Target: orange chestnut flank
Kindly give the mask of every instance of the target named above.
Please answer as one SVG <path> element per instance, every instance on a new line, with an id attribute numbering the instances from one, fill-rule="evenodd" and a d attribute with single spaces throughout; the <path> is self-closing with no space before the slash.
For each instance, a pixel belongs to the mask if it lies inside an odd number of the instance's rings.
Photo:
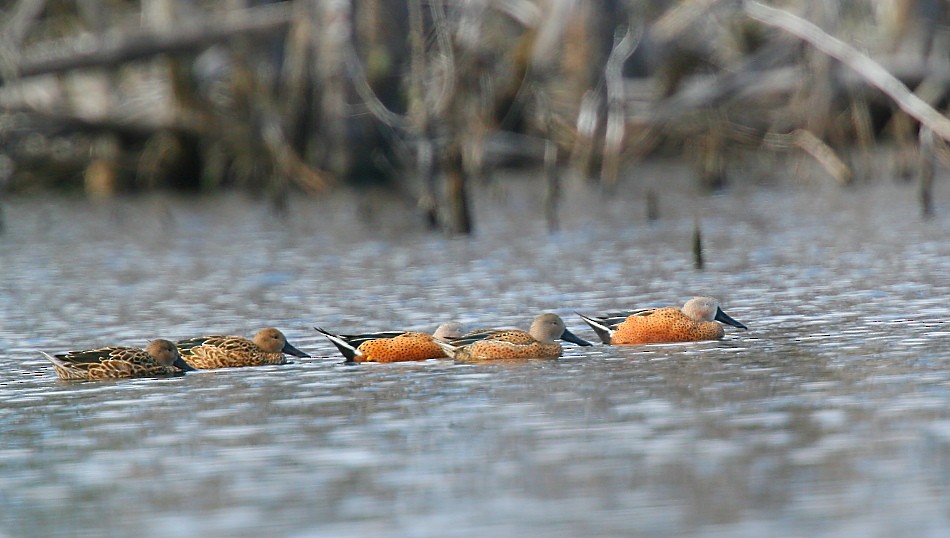
<path id="1" fill-rule="evenodd" d="M 218 335 L 198 337 L 176 342 L 183 359 L 197 369 L 213 369 L 231 367 L 241 367 L 286 364 L 285 354 L 306 358 L 310 356 L 288 343 L 282 332 L 275 328 L 270 327 L 259 330 L 251 340 L 238 336 L 222 336 Z"/>
<path id="2" fill-rule="evenodd" d="M 151 341 L 146 349 L 127 347 L 109 347 L 83 351 L 74 351 L 53 355 L 41 352 L 52 363 L 59 377 L 65 380 L 92 380 L 167 376 L 178 375 L 194 369 L 183 361 L 175 344 L 167 340 L 160 339 Z"/>
<path id="3" fill-rule="evenodd" d="M 581 339 L 568 330 L 560 317 L 552 313 L 546 313 L 535 318 L 528 332 L 511 329 L 491 329 L 470 333 L 449 343 L 440 343 L 448 356 L 460 361 L 476 361 L 518 359 L 547 359 L 561 357 L 562 347 L 556 340 L 560 339 L 583 346 L 592 345 Z"/>
<path id="4" fill-rule="evenodd" d="M 347 362 L 357 363 L 362 362 L 375 362 L 384 363 L 427 360 L 446 357 L 445 353 L 435 340 L 455 338 L 462 336 L 462 324 L 455 322 L 446 322 L 439 326 L 432 335 L 420 332 L 404 331 L 391 331 L 345 335 L 331 333 L 321 328 L 314 328 L 328 338 L 344 356 Z"/>
<path id="5" fill-rule="evenodd" d="M 720 307 L 716 299 L 709 297 L 693 297 L 682 308 L 669 307 L 613 313 L 597 317 L 591 317 L 578 313 L 592 328 L 606 345 L 636 345 L 654 343 L 686 342 L 723 339 L 725 332 L 720 322 L 737 328 L 748 329 L 745 325 L 727 315 Z"/>

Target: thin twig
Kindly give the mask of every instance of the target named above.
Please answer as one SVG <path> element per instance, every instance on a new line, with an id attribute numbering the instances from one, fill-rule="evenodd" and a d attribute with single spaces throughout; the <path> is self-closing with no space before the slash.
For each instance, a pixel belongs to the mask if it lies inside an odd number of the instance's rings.
<path id="1" fill-rule="evenodd" d="M 804 129 L 796 129 L 792 134 L 793 143 L 816 159 L 836 181 L 843 185 L 849 184 L 853 179 L 853 173 L 840 157 L 839 158 L 832 148 L 825 143 L 818 137 L 809 131 Z"/>
<path id="2" fill-rule="evenodd" d="M 367 80 L 364 70 L 351 41 L 345 45 L 345 60 L 354 88 L 370 112 L 376 119 L 390 127 L 405 131 L 410 129 L 410 123 L 407 118 L 388 109 L 377 96 Z"/>
<path id="3" fill-rule="evenodd" d="M 845 185 L 850 183 L 854 177 L 852 171 L 836 153 L 833 149 L 812 133 L 804 129 L 797 129 L 787 134 L 771 132 L 765 134 L 763 138 L 763 145 L 768 148 L 784 151 L 797 147 L 811 156 L 840 184 Z"/>
<path id="4" fill-rule="evenodd" d="M 919 130 L 919 148 L 918 165 L 919 183 L 918 188 L 919 198 L 921 205 L 921 213 L 924 218 L 932 217 L 934 213 L 933 194 L 933 181 L 935 169 L 935 142 L 932 131 L 926 127 Z"/>

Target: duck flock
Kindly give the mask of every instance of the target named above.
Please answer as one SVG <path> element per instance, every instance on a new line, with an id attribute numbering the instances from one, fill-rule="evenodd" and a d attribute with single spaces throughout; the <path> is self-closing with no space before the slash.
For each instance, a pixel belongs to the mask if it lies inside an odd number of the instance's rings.
<path id="1" fill-rule="evenodd" d="M 447 322 L 439 326 L 433 334 L 409 331 L 391 331 L 355 334 L 340 334 L 314 327 L 336 346 L 349 363 L 374 362 L 385 363 L 446 358 L 468 362 L 527 359 L 553 359 L 562 355 L 561 339 L 584 347 L 593 345 L 571 332 L 558 314 L 544 313 L 535 318 L 528 331 L 513 329 L 481 329 L 466 332 L 459 322 Z M 291 345 L 280 330 L 270 327 L 258 331 L 252 339 L 236 336 L 203 336 L 175 342 L 162 339 L 152 340 L 145 349 L 117 346 L 55 354 L 41 352 L 53 365 L 58 376 L 65 380 L 89 380 L 180 375 L 194 370 L 286 364 L 286 355 L 309 358 L 308 354 Z M 723 324 L 743 329 L 748 328 L 722 311 L 717 300 L 710 297 L 693 297 L 684 306 L 613 312 L 600 316 L 579 315 L 606 345 L 637 345 L 653 343 L 684 342 L 722 339 L 725 333 Z"/>

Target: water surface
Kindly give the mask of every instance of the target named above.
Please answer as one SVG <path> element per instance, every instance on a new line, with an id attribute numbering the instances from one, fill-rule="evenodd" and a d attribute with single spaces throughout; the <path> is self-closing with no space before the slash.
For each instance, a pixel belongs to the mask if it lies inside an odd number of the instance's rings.
<path id="1" fill-rule="evenodd" d="M 582 536 L 832 536 L 940 536 L 950 527 L 950 310 L 950 210 L 927 222 L 918 218 L 912 187 L 888 183 L 845 190 L 813 184 L 734 189 L 723 195 L 703 196 L 686 189 L 661 195 L 661 220 L 644 221 L 640 191 L 628 188 L 606 197 L 582 185 L 568 185 L 560 232 L 546 233 L 536 189 L 516 183 L 482 192 L 476 202 L 478 233 L 474 238 L 450 239 L 423 232 L 403 208 L 344 193 L 324 200 L 295 200 L 285 220 L 241 195 L 189 200 L 162 195 L 100 203 L 69 199 L 14 198 L 4 201 L 6 232 L 0 238 L 0 536 L 261 536 Z M 443 320 L 455 319 L 472 326 L 526 326 L 537 312 L 557 311 L 579 337 L 596 338 L 573 313 L 682 303 L 695 293 L 717 296 L 729 314 L 751 327 L 716 342 L 620 348 L 567 346 L 562 360 L 471 366 L 445 361 L 389 365 L 343 366 L 334 348 L 310 328 L 315 324 L 344 332 L 401 328 L 432 331 Z M 181 378 L 85 383 L 60 382 L 36 350 L 56 351 L 218 333 L 250 335 L 267 324 L 281 327 L 292 343 L 314 356 L 283 366 L 198 372 Z M 707 264 L 703 273 L 691 269 L 690 241 L 695 214 L 701 215 Z M 938 188 L 937 209 L 950 207 L 950 198 Z"/>

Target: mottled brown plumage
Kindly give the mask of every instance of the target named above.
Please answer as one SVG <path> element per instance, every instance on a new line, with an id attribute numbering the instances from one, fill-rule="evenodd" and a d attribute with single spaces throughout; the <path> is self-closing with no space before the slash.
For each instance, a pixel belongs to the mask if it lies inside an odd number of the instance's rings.
<path id="1" fill-rule="evenodd" d="M 722 311 L 717 300 L 709 297 L 694 297 L 681 308 L 668 307 L 616 313 L 598 317 L 590 317 L 579 314 L 595 331 L 605 344 L 618 345 L 636 345 L 654 343 L 685 342 L 723 339 L 725 331 L 718 321 L 745 330 L 746 326 L 730 317 Z"/>
<path id="2" fill-rule="evenodd" d="M 110 347 L 81 351 L 72 351 L 61 354 L 51 355 L 41 351 L 44 356 L 53 363 L 56 372 L 62 380 L 93 380 L 127 378 L 152 377 L 179 375 L 194 369 L 183 361 L 175 344 L 168 340 L 158 339 L 149 343 L 146 349 L 127 347 Z"/>
<path id="3" fill-rule="evenodd" d="M 285 353 L 300 357 L 310 357 L 288 343 L 284 335 L 277 328 L 266 328 L 259 331 L 254 337 L 253 341 L 239 336 L 224 336 L 216 335 L 200 337 L 179 341 L 177 345 L 184 360 L 194 367 L 200 369 L 208 369 L 286 364 Z"/>
<path id="4" fill-rule="evenodd" d="M 535 318 L 528 332 L 514 329 L 480 330 L 466 335 L 447 344 L 440 344 L 449 356 L 460 361 L 475 361 L 517 359 L 543 359 L 561 357 L 563 347 L 555 340 L 562 339 L 583 346 L 592 345 L 579 338 L 569 331 L 560 317 L 552 313 L 546 313 Z"/>
<path id="5" fill-rule="evenodd" d="M 462 333 L 460 324 L 455 321 L 441 324 L 432 335 L 408 331 L 394 331 L 348 335 L 337 335 L 320 328 L 314 328 L 329 339 L 340 351 L 348 362 L 378 362 L 382 363 L 425 360 L 446 357 L 445 352 L 434 340 L 459 337 Z"/>

